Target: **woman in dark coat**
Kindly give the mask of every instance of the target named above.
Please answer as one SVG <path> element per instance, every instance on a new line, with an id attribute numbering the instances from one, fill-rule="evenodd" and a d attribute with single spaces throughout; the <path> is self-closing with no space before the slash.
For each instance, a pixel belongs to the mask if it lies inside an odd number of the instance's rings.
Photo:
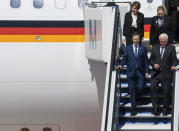
<path id="1" fill-rule="evenodd" d="M 134 32 L 136 32 L 140 34 L 140 42 L 141 42 L 144 36 L 144 14 L 140 13 L 139 10 L 141 5 L 140 4 L 138 1 L 134 1 L 132 4 L 132 10 L 126 13 L 125 16 L 123 30 L 123 36 L 125 36 L 126 42 L 126 46 L 127 46 L 133 43 L 132 40 L 132 36 Z"/>
<path id="2" fill-rule="evenodd" d="M 169 16 L 167 16 L 167 12 L 165 6 L 159 6 L 157 9 L 157 16 L 154 16 L 152 19 L 150 31 L 150 47 L 152 48 L 153 45 L 158 44 L 159 44 L 159 35 L 163 33 L 165 33 L 169 36 L 168 43 L 171 44 L 173 38 L 172 35 L 172 28 L 171 28 L 172 26 L 171 21 Z"/>

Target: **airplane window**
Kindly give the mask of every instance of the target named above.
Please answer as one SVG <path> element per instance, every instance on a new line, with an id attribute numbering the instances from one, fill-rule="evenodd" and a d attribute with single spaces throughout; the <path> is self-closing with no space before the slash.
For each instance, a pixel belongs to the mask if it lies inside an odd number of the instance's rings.
<path id="1" fill-rule="evenodd" d="M 56 8 L 60 9 L 64 9 L 66 6 L 66 0 L 56 0 L 55 2 Z"/>
<path id="2" fill-rule="evenodd" d="M 19 0 L 10 0 L 10 6 L 13 8 L 19 8 L 20 6 L 21 1 Z"/>
<path id="3" fill-rule="evenodd" d="M 20 131 L 30 131 L 30 129 L 26 128 L 21 128 Z"/>
<path id="4" fill-rule="evenodd" d="M 43 6 L 44 1 L 42 0 L 33 0 L 33 4 L 34 8 L 42 8 Z"/>
<path id="5" fill-rule="evenodd" d="M 82 8 L 84 3 L 87 3 L 89 1 L 87 0 L 78 0 L 78 4 L 79 8 Z"/>
<path id="6" fill-rule="evenodd" d="M 52 129 L 48 127 L 45 127 L 45 129 L 44 127 L 42 131 L 52 131 Z"/>

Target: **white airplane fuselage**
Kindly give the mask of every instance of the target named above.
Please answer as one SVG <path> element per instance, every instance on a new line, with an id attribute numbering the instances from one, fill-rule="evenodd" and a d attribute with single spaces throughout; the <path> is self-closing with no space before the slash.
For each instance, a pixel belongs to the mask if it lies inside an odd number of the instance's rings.
<path id="1" fill-rule="evenodd" d="M 88 60 L 85 56 L 85 46 L 84 33 L 83 31 L 84 25 L 79 25 L 84 22 L 83 11 L 78 5 L 79 0 L 44 0 L 42 8 L 34 8 L 33 4 L 33 0 L 21 0 L 20 7 L 18 8 L 12 8 L 10 5 L 10 0 L 0 0 L 0 7 L 1 11 L 0 16 L 0 85 L 0 131 L 20 131 L 20 128 L 26 127 L 30 129 L 30 131 L 40 131 L 45 127 L 50 127 L 54 131 L 99 131 L 101 126 L 101 120 L 104 91 L 106 68 L 105 63 L 92 61 Z M 54 26 L 53 22 L 64 23 L 61 25 Z M 80 33 L 74 33 L 77 27 Z M 69 30 L 69 32 L 65 33 L 64 30 Z M 76 21 L 80 23 L 73 24 Z M 33 24 L 35 20 L 37 23 Z"/>

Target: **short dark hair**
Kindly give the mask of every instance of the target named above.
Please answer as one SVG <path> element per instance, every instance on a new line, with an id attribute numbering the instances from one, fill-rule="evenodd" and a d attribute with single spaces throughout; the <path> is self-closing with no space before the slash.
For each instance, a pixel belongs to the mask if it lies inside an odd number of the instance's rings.
<path id="1" fill-rule="evenodd" d="M 132 4 L 132 7 L 134 7 L 134 6 L 139 10 L 141 6 L 140 2 L 136 1 L 135 0 Z"/>
<path id="2" fill-rule="evenodd" d="M 139 35 L 140 38 L 140 34 L 138 32 L 134 32 L 132 35 L 132 37 L 138 35 Z"/>

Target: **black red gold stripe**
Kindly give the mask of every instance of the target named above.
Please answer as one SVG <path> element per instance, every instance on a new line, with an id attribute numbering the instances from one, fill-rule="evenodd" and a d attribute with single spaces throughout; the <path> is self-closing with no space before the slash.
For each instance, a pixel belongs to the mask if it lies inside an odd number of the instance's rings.
<path id="1" fill-rule="evenodd" d="M 20 21 L 4 20 L 0 20 L 0 42 L 83 42 L 85 41 L 84 30 L 84 21 L 29 21 L 31 20 L 26 21 L 22 20 Z M 144 38 L 149 38 L 150 26 L 150 19 L 146 18 L 148 19 L 145 19 L 144 34 Z"/>
<path id="2" fill-rule="evenodd" d="M 1 20 L 0 23 L 0 42 L 83 42 L 85 41 L 84 34 L 84 21 L 9 21 Z"/>

